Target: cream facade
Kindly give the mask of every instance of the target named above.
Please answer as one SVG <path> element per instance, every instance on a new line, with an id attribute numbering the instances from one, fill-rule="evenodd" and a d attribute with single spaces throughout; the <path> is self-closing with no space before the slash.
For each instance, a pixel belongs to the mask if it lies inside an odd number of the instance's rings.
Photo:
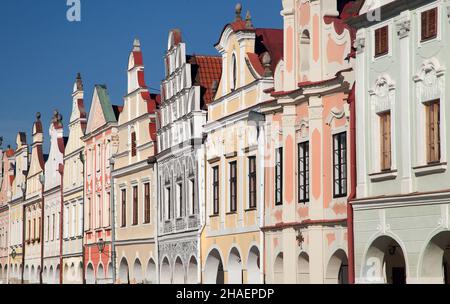
<path id="1" fill-rule="evenodd" d="M 41 253 L 42 255 L 42 215 L 44 186 L 43 182 L 45 158 L 43 152 L 43 140 L 42 123 L 40 120 L 40 113 L 37 113 L 36 120 L 33 125 L 33 142 L 31 148 L 31 155 L 26 178 L 26 189 L 25 202 L 23 203 L 24 217 L 24 238 L 24 259 L 23 284 L 36 284 L 40 283 L 42 264 Z"/>
<path id="2" fill-rule="evenodd" d="M 45 164 L 44 174 L 45 178 L 44 187 L 44 221 L 43 234 L 44 245 L 42 254 L 43 262 L 43 270 L 42 279 L 45 284 L 62 284 L 62 272 L 61 268 L 62 248 L 62 221 L 63 217 L 62 202 L 62 192 L 61 185 L 63 181 L 63 177 L 64 169 L 63 164 L 64 152 L 66 140 L 63 136 L 62 116 L 55 110 L 49 129 L 50 149 L 47 161 Z"/>
<path id="3" fill-rule="evenodd" d="M 202 264 L 202 283 L 210 284 L 223 283 L 264 283 L 262 265 L 264 250 L 264 238 L 261 231 L 265 194 L 260 190 L 264 188 L 263 171 L 261 167 L 263 154 L 258 151 L 257 127 L 248 121 L 250 112 L 258 112 L 262 104 L 273 99 L 265 91 L 273 86 L 273 76 L 274 68 L 282 55 L 276 51 L 282 48 L 282 31 L 274 29 L 260 29 L 253 27 L 249 12 L 244 21 L 241 16 L 242 7 L 237 5 L 235 21 L 225 26 L 216 47 L 222 57 L 222 73 L 220 81 L 215 89 L 215 97 L 208 107 L 208 121 L 204 128 L 207 138 L 205 143 L 206 163 L 206 190 L 205 227 L 202 234 L 201 244 Z"/>
<path id="4" fill-rule="evenodd" d="M 156 206 L 156 174 L 155 155 L 157 150 L 156 141 L 156 107 L 160 100 L 160 96 L 149 92 L 144 79 L 144 65 L 140 42 L 136 39 L 129 57 L 127 77 L 128 81 L 128 89 L 124 101 L 123 109 L 119 117 L 117 126 L 118 146 L 113 153 L 114 170 L 112 174 L 113 178 L 115 197 L 114 201 L 115 205 L 115 232 L 114 250 L 116 254 L 116 283 L 123 284 L 154 284 L 158 282 L 157 268 L 158 254 L 156 243 L 157 211 Z"/>
<path id="5" fill-rule="evenodd" d="M 72 99 L 72 111 L 69 123 L 69 137 L 65 149 L 64 162 L 63 193 L 64 204 L 63 215 L 63 246 L 62 250 L 63 280 L 65 284 L 82 284 L 84 280 L 83 253 L 84 215 L 84 189 L 83 185 L 84 167 L 84 143 L 81 138 L 84 136 L 87 123 L 87 115 L 84 103 L 84 91 L 82 79 L 80 74 L 78 74 L 73 88 Z"/>

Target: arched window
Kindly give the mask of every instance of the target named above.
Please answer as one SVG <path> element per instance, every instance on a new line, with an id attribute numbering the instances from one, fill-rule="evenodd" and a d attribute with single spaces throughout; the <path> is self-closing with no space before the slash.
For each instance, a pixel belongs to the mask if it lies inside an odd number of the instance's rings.
<path id="1" fill-rule="evenodd" d="M 232 55 L 231 68 L 231 73 L 232 77 L 231 82 L 231 90 L 235 90 L 236 89 L 237 79 L 237 65 L 236 58 L 235 54 Z"/>

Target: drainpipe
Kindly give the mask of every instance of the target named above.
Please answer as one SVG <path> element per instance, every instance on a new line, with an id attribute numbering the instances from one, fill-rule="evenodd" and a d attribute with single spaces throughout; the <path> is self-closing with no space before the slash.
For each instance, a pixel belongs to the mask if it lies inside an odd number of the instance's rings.
<path id="1" fill-rule="evenodd" d="M 22 208 L 23 216 L 22 230 L 23 228 L 22 235 L 22 262 L 21 281 L 22 286 L 24 284 L 24 280 L 25 262 L 25 245 L 26 239 L 25 241 L 26 235 L 26 210 L 24 200 L 25 202 L 25 194 L 23 194 L 23 204 Z"/>
<path id="2" fill-rule="evenodd" d="M 44 259 L 44 231 L 45 205 L 44 197 L 45 183 L 45 177 L 46 176 L 42 175 L 38 177 L 41 184 L 42 205 L 41 208 L 41 232 L 40 230 L 41 238 L 41 267 L 39 275 L 40 277 L 40 282 L 41 286 L 43 283 L 43 279 Z"/>
<path id="3" fill-rule="evenodd" d="M 84 178 L 85 174 L 85 161 L 83 151 L 80 151 L 80 153 L 79 157 L 82 164 L 82 175 L 83 179 L 82 183 L 83 187 L 82 194 L 82 223 L 82 230 L 81 228 L 82 236 L 82 284 L 86 284 L 85 273 L 85 249 L 84 242 L 85 222 L 85 182 Z"/>
<path id="4" fill-rule="evenodd" d="M 8 204 L 8 239 L 5 241 L 7 241 L 8 255 L 8 266 L 7 275 L 6 284 L 9 284 L 10 271 L 11 266 L 10 263 L 10 254 L 9 254 L 11 234 L 11 207 L 9 203 Z"/>
<path id="5" fill-rule="evenodd" d="M 114 189 L 114 174 L 115 156 L 110 157 L 111 173 L 112 171 L 111 178 L 110 194 L 111 214 L 111 256 L 113 268 L 113 284 L 117 283 L 116 282 L 116 258 L 115 237 L 115 205 L 114 198 L 115 194 Z"/>
<path id="6" fill-rule="evenodd" d="M 347 235 L 348 243 L 348 278 L 349 284 L 355 284 L 355 270 L 354 247 L 354 237 L 353 214 L 353 208 L 351 202 L 356 196 L 356 178 L 357 174 L 356 163 L 356 131 L 355 94 L 356 84 L 354 84 L 349 98 L 348 102 L 350 106 L 350 155 L 351 191 L 347 203 L 347 221 L 348 237 Z"/>
<path id="7" fill-rule="evenodd" d="M 156 157 L 154 158 L 152 157 L 147 160 L 148 165 L 153 163 L 153 171 L 154 169 L 153 178 L 153 184 L 156 184 L 156 201 L 156 212 L 151 213 L 156 215 L 156 221 L 154 221 L 156 224 L 155 233 L 154 238 L 155 236 L 155 249 L 156 253 L 154 257 L 155 263 L 156 279 L 156 283 L 159 284 L 160 283 L 159 266 L 159 243 L 158 239 L 159 231 L 159 220 L 160 216 L 158 212 L 158 209 L 160 213 L 161 212 L 158 207 L 158 200 L 160 193 L 160 191 L 158 181 L 159 180 L 158 173 L 158 167 Z"/>
<path id="8" fill-rule="evenodd" d="M 59 276 L 60 284 L 63 284 L 63 232 L 63 215 L 64 211 L 63 192 L 63 182 L 64 166 L 63 164 L 59 164 L 58 172 L 60 173 L 60 180 L 61 178 L 60 187 L 60 193 L 61 197 L 60 208 L 61 208 L 60 215 L 60 232 L 59 236 L 60 246 L 60 272 Z"/>
<path id="9" fill-rule="evenodd" d="M 265 130 L 264 125 L 261 128 L 261 133 L 259 138 L 261 142 L 258 145 L 260 162 L 260 166 L 259 170 L 260 174 L 260 200 L 261 204 L 259 205 L 260 211 L 259 209 L 260 215 L 260 228 L 265 227 L 265 170 L 264 166 L 265 158 Z M 262 268 L 260 263 L 260 268 L 262 269 L 261 274 L 261 283 L 264 284 L 266 283 L 266 266 L 265 243 L 265 235 L 262 229 L 260 229 L 260 261 L 262 261 Z"/>

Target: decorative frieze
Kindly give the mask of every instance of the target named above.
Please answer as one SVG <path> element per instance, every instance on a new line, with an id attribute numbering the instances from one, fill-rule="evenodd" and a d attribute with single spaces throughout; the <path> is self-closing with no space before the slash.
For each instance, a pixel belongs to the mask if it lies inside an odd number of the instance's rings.
<path id="1" fill-rule="evenodd" d="M 354 48 L 356 48 L 358 54 L 364 52 L 365 48 L 365 42 L 366 42 L 364 37 L 358 37 L 357 39 L 356 37 L 354 44 Z"/>
<path id="2" fill-rule="evenodd" d="M 409 35 L 411 28 L 411 21 L 409 20 L 400 20 L 396 25 L 397 29 L 397 33 L 400 39 L 403 38 L 407 37 Z"/>

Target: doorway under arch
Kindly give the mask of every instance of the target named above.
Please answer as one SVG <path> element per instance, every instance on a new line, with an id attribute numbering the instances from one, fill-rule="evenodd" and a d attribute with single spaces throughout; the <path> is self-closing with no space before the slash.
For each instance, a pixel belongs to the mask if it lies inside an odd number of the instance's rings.
<path id="1" fill-rule="evenodd" d="M 171 269 L 169 261 L 167 257 L 165 257 L 161 265 L 160 283 L 163 284 L 171 284 Z"/>
<path id="2" fill-rule="evenodd" d="M 430 241 L 424 251 L 422 260 L 421 275 L 421 279 L 423 283 L 444 284 L 450 284 L 450 231 L 447 231 L 436 234 Z"/>
<path id="3" fill-rule="evenodd" d="M 122 258 L 119 268 L 119 279 L 121 284 L 128 284 L 130 283 L 129 276 L 129 268 L 127 260 L 124 258 Z"/>
<path id="4" fill-rule="evenodd" d="M 275 259 L 273 269 L 273 276 L 274 284 L 283 284 L 284 282 L 284 261 L 283 254 L 284 253 L 280 252 Z"/>
<path id="5" fill-rule="evenodd" d="M 242 260 L 239 252 L 237 248 L 234 247 L 230 252 L 228 260 L 228 283 L 231 284 L 241 284 L 243 283 L 242 268 Z"/>
<path id="6" fill-rule="evenodd" d="M 208 284 L 224 284 L 224 272 L 222 259 L 220 254 L 218 250 L 217 249 L 213 249 L 209 254 L 206 260 L 204 272 L 205 278 L 205 283 Z"/>
<path id="7" fill-rule="evenodd" d="M 310 272 L 309 255 L 305 252 L 303 252 L 299 254 L 297 261 L 297 283 L 300 284 L 310 284 Z"/>
<path id="8" fill-rule="evenodd" d="M 362 267 L 364 280 L 368 283 L 406 284 L 407 273 L 404 253 L 398 242 L 389 236 L 382 236 L 373 241 L 366 253 L 364 264 Z"/>
<path id="9" fill-rule="evenodd" d="M 176 284 L 184 284 L 184 266 L 182 261 L 180 257 L 178 257 L 175 262 L 173 274 L 173 283 Z"/>
<path id="10" fill-rule="evenodd" d="M 260 254 L 259 250 L 256 246 L 252 246 L 250 250 L 248 255 L 247 262 L 247 284 L 259 284 L 261 283 L 260 274 Z"/>
<path id="11" fill-rule="evenodd" d="M 192 256 L 189 262 L 187 270 L 187 284 L 197 284 L 199 283 L 198 276 L 198 264 L 197 259 L 193 256 Z"/>

